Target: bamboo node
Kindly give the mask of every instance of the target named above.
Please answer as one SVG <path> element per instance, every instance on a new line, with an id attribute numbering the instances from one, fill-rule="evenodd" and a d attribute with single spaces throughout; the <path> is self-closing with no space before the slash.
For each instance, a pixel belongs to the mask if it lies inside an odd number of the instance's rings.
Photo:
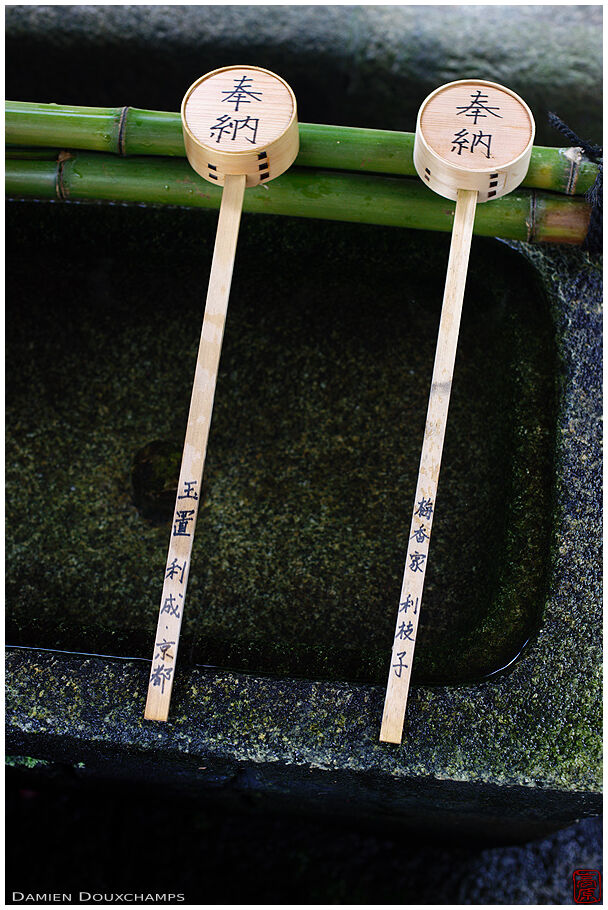
<path id="1" fill-rule="evenodd" d="M 57 198 L 61 201 L 66 201 L 69 195 L 69 193 L 63 181 L 63 174 L 65 163 L 74 157 L 70 152 L 63 150 L 58 153 L 57 160 L 56 185 L 56 192 Z"/>
<path id="2" fill-rule="evenodd" d="M 569 162 L 569 171 L 566 182 L 565 193 L 569 195 L 576 195 L 576 187 L 580 170 L 580 164 L 583 159 L 583 149 L 579 147 L 572 147 L 570 148 L 559 149 L 559 154 L 566 158 Z"/>
<path id="3" fill-rule="evenodd" d="M 526 221 L 527 231 L 526 242 L 534 242 L 536 238 L 536 231 L 537 225 L 536 221 L 537 215 L 537 197 L 535 189 L 530 191 L 530 202 L 529 215 Z"/>
<path id="4" fill-rule="evenodd" d="M 117 151 L 120 156 L 126 156 L 126 133 L 127 117 L 130 106 L 124 106 L 121 111 L 118 127 L 117 144 Z"/>

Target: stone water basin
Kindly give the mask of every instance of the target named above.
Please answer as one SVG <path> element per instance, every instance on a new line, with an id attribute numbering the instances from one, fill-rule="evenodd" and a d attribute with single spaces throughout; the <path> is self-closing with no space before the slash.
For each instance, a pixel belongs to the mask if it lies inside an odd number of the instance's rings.
<path id="1" fill-rule="evenodd" d="M 493 240 L 474 239 L 403 747 L 376 744 L 405 554 L 450 240 L 446 235 L 255 216 L 243 218 L 221 363 L 169 725 L 142 722 L 144 700 L 215 225 L 213 213 L 20 203 L 16 210 L 7 291 L 7 637 L 17 696 L 15 747 L 43 757 L 71 754 L 77 741 L 94 766 L 112 744 L 121 753 L 160 748 L 158 768 L 195 753 L 237 762 L 372 772 L 377 778 L 471 779 L 526 787 L 531 773 L 520 762 L 531 743 L 513 717 L 504 718 L 500 770 L 492 742 L 465 758 L 475 738 L 466 724 L 479 722 L 479 697 L 494 703 L 484 722 L 495 731 L 501 691 L 521 712 L 536 700 L 518 676 L 542 665 L 551 580 L 559 416 L 559 339 L 541 272 L 519 251 Z M 41 688 L 34 709 L 28 679 L 37 666 L 37 679 L 68 678 L 75 689 L 97 692 L 86 704 L 62 687 L 64 746 L 53 729 L 51 689 Z M 108 726 L 96 747 L 74 731 L 95 702 Z M 389 810 L 397 816 L 416 816 L 429 798 L 424 786 L 415 800 Z M 378 790 L 366 812 L 387 811 L 385 783 Z M 297 711 L 280 708 L 283 697 L 296 700 Z M 263 774 L 254 787 L 275 790 Z"/>

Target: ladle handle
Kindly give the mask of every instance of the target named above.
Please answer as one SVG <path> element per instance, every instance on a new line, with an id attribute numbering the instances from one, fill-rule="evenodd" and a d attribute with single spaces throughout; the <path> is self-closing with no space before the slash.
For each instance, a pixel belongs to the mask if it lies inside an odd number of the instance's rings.
<path id="1" fill-rule="evenodd" d="M 448 266 L 426 422 L 412 519 L 407 546 L 407 553 L 380 735 L 381 742 L 401 743 L 423 589 L 428 559 L 429 546 L 450 396 L 478 191 L 459 189 L 457 198 Z"/>
<path id="2" fill-rule="evenodd" d="M 144 717 L 149 720 L 166 721 L 168 716 L 182 618 L 189 572 L 192 546 L 199 504 L 202 497 L 202 478 L 212 414 L 213 404 L 246 180 L 245 175 L 227 175 L 224 184 L 191 400 L 174 513 Z"/>

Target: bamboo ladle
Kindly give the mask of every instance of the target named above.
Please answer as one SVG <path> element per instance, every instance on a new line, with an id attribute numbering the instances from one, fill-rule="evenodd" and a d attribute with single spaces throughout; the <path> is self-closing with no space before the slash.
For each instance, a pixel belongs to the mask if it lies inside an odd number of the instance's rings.
<path id="1" fill-rule="evenodd" d="M 232 66 L 215 70 L 197 80 L 189 89 L 182 102 L 181 115 L 187 157 L 194 170 L 208 181 L 223 187 L 223 191 L 177 492 L 144 717 L 149 720 L 166 721 L 168 716 L 198 508 L 202 496 L 201 485 L 243 200 L 245 188 L 268 182 L 282 173 L 293 163 L 300 148 L 295 95 L 285 81 L 268 70 L 249 66 Z"/>
<path id="2" fill-rule="evenodd" d="M 403 579 L 380 735 L 381 742 L 401 743 L 430 540 L 447 418 L 476 205 L 507 194 L 521 184 L 528 170 L 535 130 L 533 117 L 526 103 L 509 89 L 495 83 L 479 80 L 461 80 L 441 86 L 425 99 L 418 114 L 414 150 L 414 164 L 421 179 L 439 195 L 456 202 L 450 252 L 422 450 Z"/>

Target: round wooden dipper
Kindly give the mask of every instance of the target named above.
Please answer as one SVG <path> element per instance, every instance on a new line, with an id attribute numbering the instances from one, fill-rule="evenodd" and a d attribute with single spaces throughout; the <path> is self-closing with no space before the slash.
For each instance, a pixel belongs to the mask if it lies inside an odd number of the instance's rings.
<path id="1" fill-rule="evenodd" d="M 223 186 L 222 197 L 198 353 L 163 585 L 145 709 L 145 719 L 164 722 L 168 717 L 198 510 L 202 495 L 202 481 L 239 227 L 245 188 L 267 182 L 283 173 L 293 162 L 298 152 L 299 142 L 296 103 L 292 90 L 280 77 L 264 69 L 248 66 L 232 66 L 216 70 L 199 79 L 191 86 L 183 99 L 181 113 L 187 157 L 194 170 L 208 181 Z"/>
<path id="2" fill-rule="evenodd" d="M 519 185 L 527 173 L 535 132 L 534 120 L 530 110 L 523 100 L 509 89 L 495 83 L 479 80 L 461 80 L 441 86 L 427 97 L 420 108 L 417 120 L 414 150 L 414 164 L 421 179 L 438 194 L 455 201 L 459 189 L 478 190 L 477 203 L 484 202 L 509 193 Z"/>
<path id="3" fill-rule="evenodd" d="M 181 111 L 185 148 L 189 162 L 195 171 L 210 182 L 223 185 L 226 175 L 246 174 L 246 186 L 251 187 L 279 176 L 293 163 L 299 151 L 299 138 L 296 99 L 289 85 L 277 75 L 267 70 L 251 66 L 231 66 L 215 70 L 195 81 L 188 90 L 182 102 Z"/>
<path id="4" fill-rule="evenodd" d="M 525 177 L 530 159 L 535 128 L 530 109 L 515 93 L 497 84 L 479 80 L 462 80 L 439 87 L 423 103 L 418 114 L 414 151 L 414 164 L 421 179 L 438 194 L 456 202 L 449 259 L 423 443 L 407 547 L 407 552 L 380 734 L 381 742 L 401 743 L 433 522 L 467 271 L 477 202 L 485 202 L 506 194 L 517 187 Z"/>

